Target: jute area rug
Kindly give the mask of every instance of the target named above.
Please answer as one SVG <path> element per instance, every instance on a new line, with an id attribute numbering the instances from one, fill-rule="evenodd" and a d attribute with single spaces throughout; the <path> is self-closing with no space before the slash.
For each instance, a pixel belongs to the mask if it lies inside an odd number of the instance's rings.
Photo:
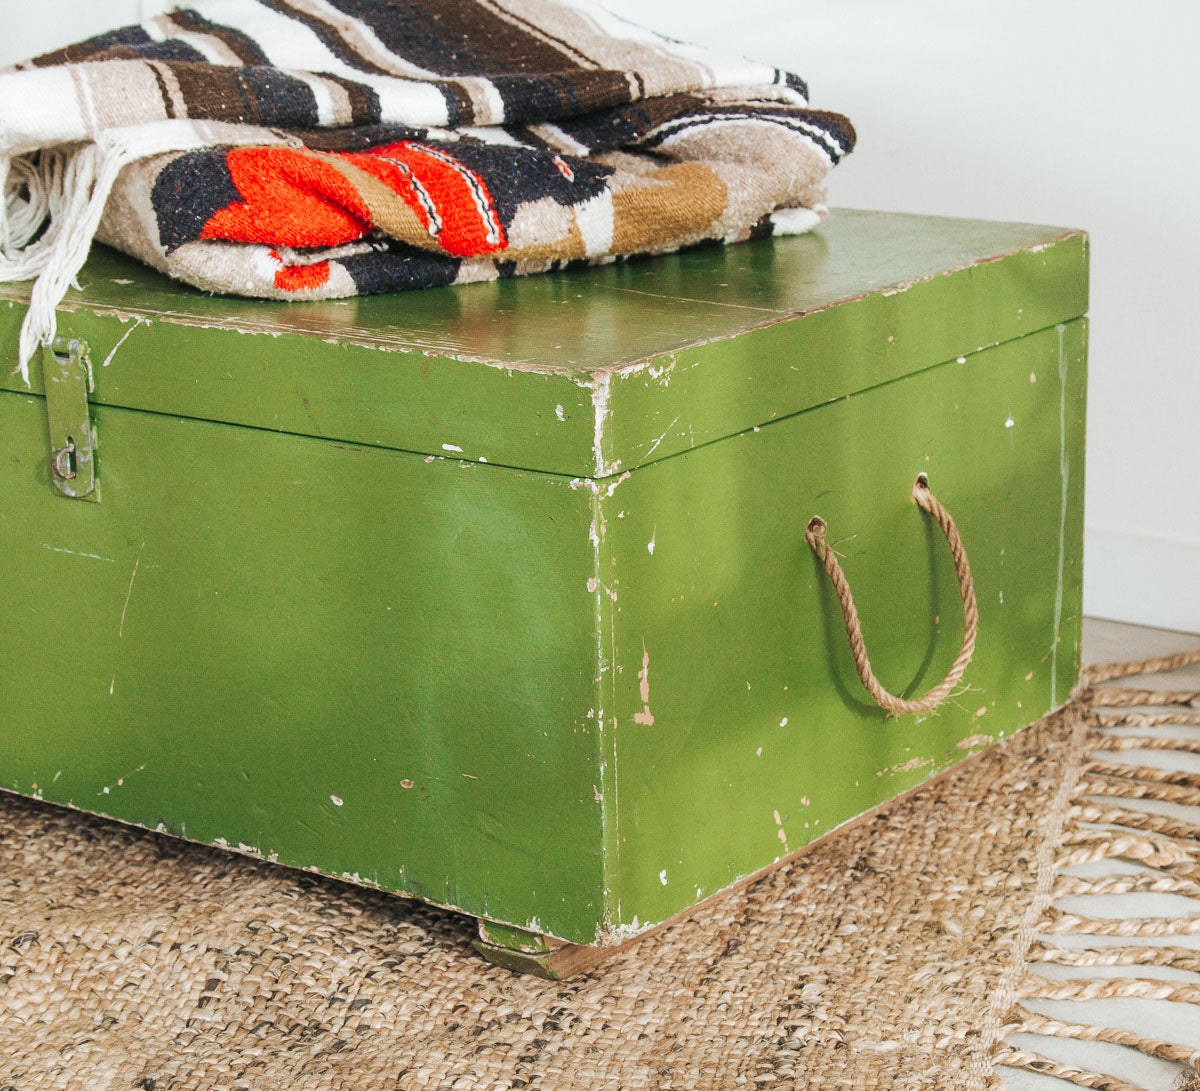
<path id="1" fill-rule="evenodd" d="M 1187 1087 L 1200 1054 L 1131 1026 L 1111 1027 L 1044 1014 L 1048 1006 L 1103 996 L 1195 1001 L 1200 988 L 1154 975 L 1200 968 L 1200 953 L 1169 938 L 1200 931 L 1197 917 L 1118 919 L 1063 910 L 1061 899 L 1137 892 L 1200 895 L 1200 828 L 1175 814 L 1200 800 L 1200 775 L 1168 772 L 1138 758 L 1171 748 L 1200 753 L 1196 693 L 1091 690 L 1081 700 L 858 825 L 825 838 L 801 860 L 614 956 L 590 974 L 561 984 L 518 976 L 483 963 L 470 947 L 468 923 L 449 913 L 0 794 L 0 1090 L 221 1089 L 504 1091 L 514 1088 L 567 1089 L 996 1088 L 1040 1071 L 1089 1087 L 1123 1091 L 1139 1085 L 1049 1058 L 1036 1044 L 1092 1040 L 1161 1066 Z M 1096 966 L 1134 968 L 1121 977 L 1088 976 Z"/>

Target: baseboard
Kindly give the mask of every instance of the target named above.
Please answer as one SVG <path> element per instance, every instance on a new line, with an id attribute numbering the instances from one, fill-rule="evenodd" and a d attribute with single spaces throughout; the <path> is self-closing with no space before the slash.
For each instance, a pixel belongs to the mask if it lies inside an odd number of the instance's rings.
<path id="1" fill-rule="evenodd" d="M 1088 528 L 1085 534 L 1084 576 L 1084 611 L 1090 616 L 1200 634 L 1200 541 L 1168 539 L 1098 528 Z"/>

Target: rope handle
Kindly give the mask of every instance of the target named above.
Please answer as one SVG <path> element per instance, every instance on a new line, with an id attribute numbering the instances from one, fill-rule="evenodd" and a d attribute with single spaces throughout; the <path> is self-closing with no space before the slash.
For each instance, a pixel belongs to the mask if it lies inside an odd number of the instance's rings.
<path id="1" fill-rule="evenodd" d="M 894 714 L 925 713 L 937 708 L 961 679 L 973 656 L 978 630 L 978 611 L 971 569 L 962 538 L 951 515 L 930 491 L 927 474 L 920 473 L 912 490 L 913 500 L 938 523 L 948 543 L 956 570 L 964 612 L 964 635 L 960 652 L 943 680 L 919 699 L 909 700 L 891 694 L 879 682 L 871 668 L 857 612 L 846 577 L 833 551 L 826 541 L 827 524 L 819 515 L 811 518 L 804 537 L 831 579 L 841 608 L 848 640 L 860 680 L 877 705 Z"/>

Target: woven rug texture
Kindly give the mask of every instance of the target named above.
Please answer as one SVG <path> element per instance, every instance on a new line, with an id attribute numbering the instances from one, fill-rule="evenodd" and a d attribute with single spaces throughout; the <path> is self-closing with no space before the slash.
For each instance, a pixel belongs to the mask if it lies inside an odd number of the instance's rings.
<path id="1" fill-rule="evenodd" d="M 1040 872 L 1052 856 L 1075 715 L 1053 716 L 855 826 L 822 840 L 802 859 L 614 956 L 588 975 L 559 984 L 516 975 L 484 963 L 469 946 L 471 923 L 450 913 L 10 796 L 0 796 L 0 1086 L 16 1091 L 166 1089 L 511 1089 L 925 1088 L 998 1086 L 988 1061 L 1028 938 Z"/>
<path id="2" fill-rule="evenodd" d="M 470 948 L 471 921 L 445 911 L 0 793 L 0 1088 L 4 1091 L 269 1091 L 509 1091 L 514 1088 L 715 1091 L 719 1089 L 1000 1089 L 1067 1086 L 1119 1091 L 1200 1089 L 1200 983 L 1200 773 L 1200 747 L 1200 692 L 1099 683 L 1200 661 L 1194 651 L 1142 664 L 1090 668 L 1091 687 L 1066 708 L 857 823 L 820 839 L 806 854 L 739 891 L 727 892 L 676 924 L 623 949 L 590 973 L 562 983 L 516 975 L 486 963 Z"/>

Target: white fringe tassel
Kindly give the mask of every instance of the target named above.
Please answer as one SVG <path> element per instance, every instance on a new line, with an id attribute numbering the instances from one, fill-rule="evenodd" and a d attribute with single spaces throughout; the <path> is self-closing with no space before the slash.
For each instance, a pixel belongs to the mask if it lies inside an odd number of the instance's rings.
<path id="1" fill-rule="evenodd" d="M 0 189 L 4 193 L 0 213 L 0 282 L 36 279 L 20 336 L 18 372 L 29 385 L 28 365 L 39 345 L 52 343 L 56 332 L 56 308 L 77 280 L 101 221 L 106 204 L 121 171 L 132 162 L 152 155 L 222 145 L 300 146 L 299 138 L 256 126 L 174 119 L 108 130 L 86 143 L 59 144 L 32 150 L 29 144 L 5 147 L 0 132 Z"/>
<path id="2" fill-rule="evenodd" d="M 94 143 L 58 147 L 8 159 L 4 162 L 4 213 L 0 228 L 0 282 L 36 279 L 19 339 L 18 371 L 28 385 L 28 363 L 40 345 L 52 343 L 56 332 L 56 309 L 70 287 L 78 287 L 77 275 L 85 262 L 109 196 L 121 169 L 137 156 L 119 142 L 102 137 Z M 45 224 L 45 231 L 35 239 L 36 232 Z"/>

